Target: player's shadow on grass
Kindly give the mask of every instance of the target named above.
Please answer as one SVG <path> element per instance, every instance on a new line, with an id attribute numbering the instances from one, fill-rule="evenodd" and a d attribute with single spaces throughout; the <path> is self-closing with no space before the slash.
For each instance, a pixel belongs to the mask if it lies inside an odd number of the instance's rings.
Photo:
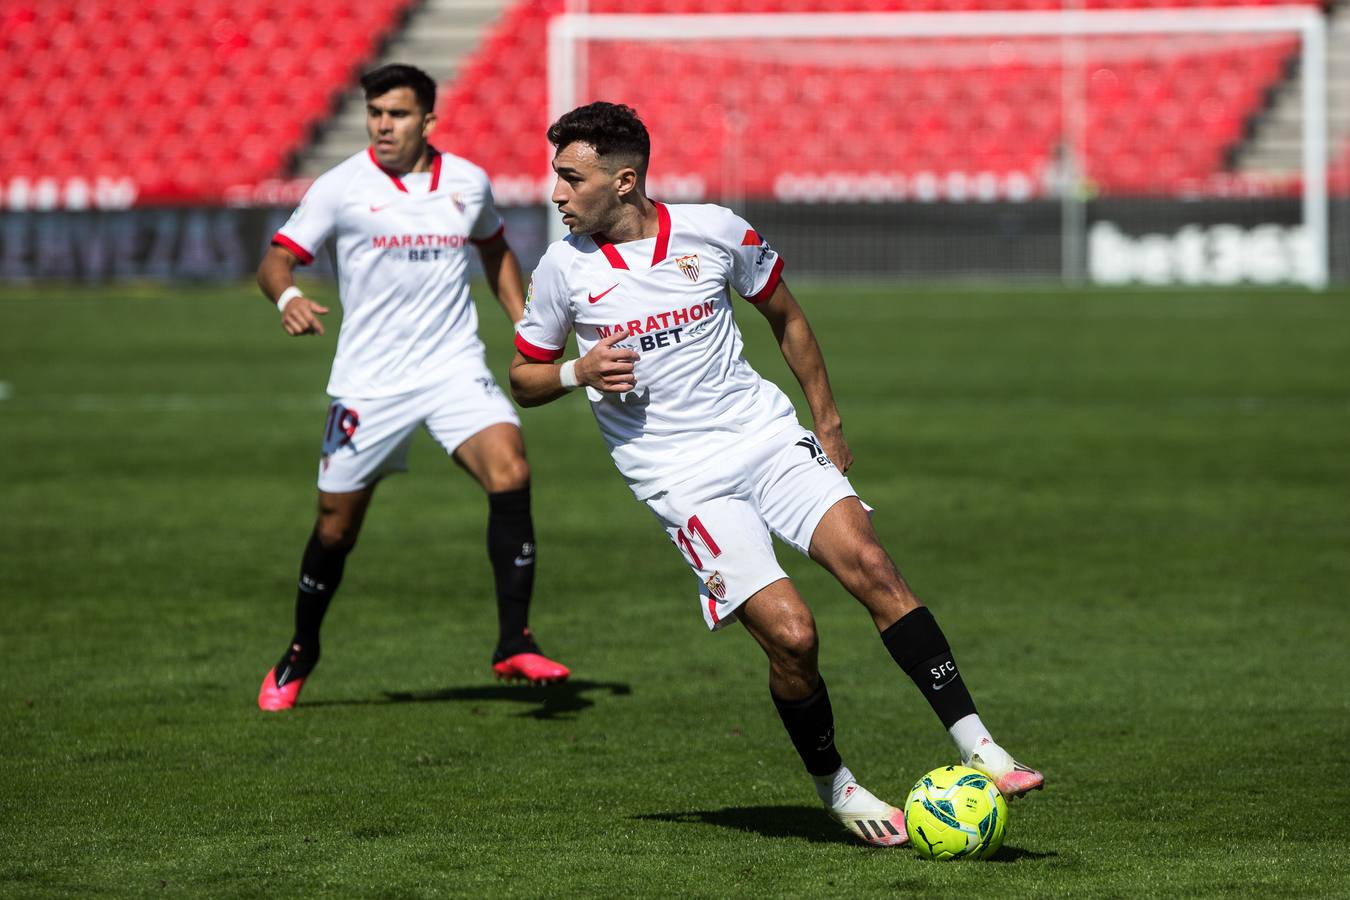
<path id="1" fill-rule="evenodd" d="M 595 705 L 595 701 L 584 695 L 594 691 L 605 691 L 611 696 L 627 696 L 631 694 L 631 687 L 625 683 L 597 682 L 586 680 L 570 680 L 560 684 L 540 686 L 524 685 L 490 685 L 455 688 L 425 692 L 384 692 L 390 703 L 453 701 L 501 701 L 530 704 L 535 708 L 522 711 L 516 715 L 545 720 L 568 716 L 582 711 Z"/>
<path id="2" fill-rule="evenodd" d="M 1014 863 L 1022 861 L 1032 861 L 1056 857 L 1056 853 L 1052 851 L 1048 852 L 1039 852 L 1011 846 L 1004 844 L 995 854 L 984 861 L 995 863 Z"/>
<path id="3" fill-rule="evenodd" d="M 750 832 L 768 837 L 794 838 L 816 843 L 836 843 L 849 841 L 847 833 L 829 818 L 820 807 L 796 806 L 756 806 L 752 807 L 732 807 L 715 810 L 698 810 L 645 814 L 632 817 L 641 820 L 692 824 L 708 824 L 744 832 Z"/>
<path id="4" fill-rule="evenodd" d="M 750 832 L 769 837 L 801 839 L 813 843 L 852 843 L 863 846 L 839 825 L 832 821 L 819 806 L 756 806 L 692 811 L 644 814 L 632 817 L 639 820 L 713 825 L 743 832 Z M 1007 863 L 1056 857 L 1054 852 L 1042 853 L 1005 845 L 987 861 Z"/>
<path id="5" fill-rule="evenodd" d="M 533 707 L 515 714 L 520 716 L 546 720 L 569 717 L 595 705 L 595 701 L 586 695 L 591 692 L 602 691 L 612 696 L 629 696 L 632 690 L 628 684 L 573 679 L 561 684 L 541 686 L 523 685 L 489 685 L 450 688 L 431 691 L 383 691 L 383 699 L 317 701 L 303 705 L 315 707 L 329 705 L 371 705 L 434 702 L 503 702 L 527 704 Z"/>

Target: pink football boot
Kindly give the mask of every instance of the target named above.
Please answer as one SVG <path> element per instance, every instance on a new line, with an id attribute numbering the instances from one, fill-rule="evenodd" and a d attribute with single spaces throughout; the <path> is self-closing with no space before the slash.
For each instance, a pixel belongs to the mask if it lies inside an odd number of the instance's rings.
<path id="1" fill-rule="evenodd" d="M 565 682 L 570 674 L 567 667 L 543 655 L 530 630 L 526 628 L 519 637 L 500 643 L 492 659 L 492 669 L 497 679 L 511 681 L 523 680 L 535 684 L 551 684 Z"/>
<path id="2" fill-rule="evenodd" d="M 969 758 L 963 760 L 964 764 L 992 778 L 1005 799 L 1014 799 L 1020 797 L 1033 790 L 1043 789 L 1044 776 L 1038 771 L 1017 762 L 1004 750 L 988 738 L 984 738 Z"/>
<path id="3" fill-rule="evenodd" d="M 535 684 L 563 683 L 571 674 L 567 667 L 538 653 L 518 653 L 494 663 L 492 667 L 497 679 L 510 681 L 525 680 Z"/>
<path id="4" fill-rule="evenodd" d="M 858 838 L 873 846 L 892 847 L 904 845 L 909 839 L 902 811 L 886 803 L 852 780 L 844 789 L 842 797 L 838 803 L 827 807 L 830 815 L 843 825 Z"/>
<path id="5" fill-rule="evenodd" d="M 283 685 L 278 686 L 276 680 L 276 672 L 275 667 L 267 673 L 261 686 L 258 698 L 259 709 L 266 711 L 279 711 L 293 708 L 304 683 L 305 678 L 296 678 L 288 681 Z"/>

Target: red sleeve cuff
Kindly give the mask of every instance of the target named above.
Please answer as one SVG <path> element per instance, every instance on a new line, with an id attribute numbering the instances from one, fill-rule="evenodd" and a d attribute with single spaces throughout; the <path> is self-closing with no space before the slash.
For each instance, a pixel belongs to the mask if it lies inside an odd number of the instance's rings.
<path id="1" fill-rule="evenodd" d="M 539 347 L 529 342 L 518 333 L 515 338 L 515 345 L 521 354 L 536 362 L 553 362 L 563 355 L 563 349 L 551 350 Z"/>
<path id="2" fill-rule="evenodd" d="M 749 303 L 756 304 L 769 299 L 781 281 L 781 276 L 784 265 L 783 257 L 779 256 L 776 260 L 766 281 L 764 287 L 754 295 L 744 297 Z"/>
<path id="3" fill-rule="evenodd" d="M 504 223 L 495 232 L 488 236 L 483 238 L 470 238 L 471 242 L 476 245 L 483 245 L 493 241 L 500 237 L 504 234 Z"/>
<path id="4" fill-rule="evenodd" d="M 302 264 L 307 265 L 311 264 L 314 259 L 313 254 L 288 237 L 278 231 L 273 237 L 271 243 L 284 248 L 295 254 Z"/>

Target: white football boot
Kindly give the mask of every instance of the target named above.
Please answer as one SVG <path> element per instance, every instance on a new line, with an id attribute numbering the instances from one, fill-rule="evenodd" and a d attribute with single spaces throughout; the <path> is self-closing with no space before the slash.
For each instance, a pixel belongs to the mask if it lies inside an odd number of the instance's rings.
<path id="1" fill-rule="evenodd" d="M 841 767 L 834 775 L 815 779 L 816 789 L 828 813 L 856 836 L 870 845 L 888 847 L 899 846 L 908 842 L 908 836 L 902 811 L 884 802 L 855 781 L 847 767 Z"/>
<path id="2" fill-rule="evenodd" d="M 990 738 L 984 737 L 968 756 L 963 756 L 963 764 L 980 772 L 991 778 L 1005 798 L 1012 799 L 1022 796 L 1032 790 L 1043 789 L 1044 776 L 1038 771 L 1020 764 Z"/>

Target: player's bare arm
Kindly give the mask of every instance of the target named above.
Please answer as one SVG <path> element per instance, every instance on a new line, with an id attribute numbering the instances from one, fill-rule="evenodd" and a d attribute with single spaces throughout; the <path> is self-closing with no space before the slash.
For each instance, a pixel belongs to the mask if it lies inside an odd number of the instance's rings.
<path id="1" fill-rule="evenodd" d="M 301 262 L 296 255 L 284 247 L 273 244 L 265 255 L 257 271 L 257 281 L 265 296 L 275 304 L 284 293 L 295 286 L 294 269 Z M 300 294 L 290 298 L 282 311 L 281 318 L 283 328 L 291 337 L 308 334 L 323 335 L 324 330 L 319 317 L 328 313 L 329 309 Z"/>
<path id="2" fill-rule="evenodd" d="M 490 289 L 514 325 L 523 317 L 524 304 L 524 291 L 522 275 L 517 259 L 503 235 L 499 234 L 478 246 L 478 252 Z"/>
<path id="3" fill-rule="evenodd" d="M 604 393 L 622 393 L 636 389 L 634 366 L 640 355 L 635 350 L 614 346 L 630 334 L 622 327 L 599 341 L 585 356 L 571 362 L 578 385 L 592 387 Z M 510 379 L 513 398 L 523 407 L 539 406 L 554 401 L 570 391 L 562 385 L 561 374 L 562 366 L 549 362 L 536 362 L 517 352 L 510 368 Z"/>
<path id="4" fill-rule="evenodd" d="M 823 355 L 805 314 L 785 283 L 780 282 L 769 299 L 755 306 L 769 322 L 785 360 L 802 388 L 813 417 L 814 430 L 829 457 L 842 472 L 851 468 L 852 456 L 842 432 L 842 423 L 833 396 Z"/>

